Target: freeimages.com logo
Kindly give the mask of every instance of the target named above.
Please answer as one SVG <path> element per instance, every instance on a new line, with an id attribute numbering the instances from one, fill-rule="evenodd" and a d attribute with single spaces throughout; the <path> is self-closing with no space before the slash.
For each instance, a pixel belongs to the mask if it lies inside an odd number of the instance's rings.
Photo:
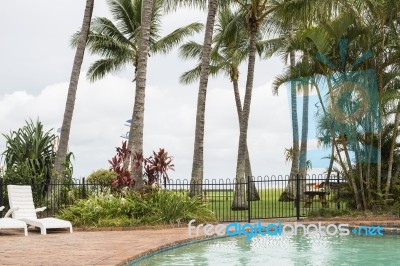
<path id="1" fill-rule="evenodd" d="M 322 236 L 348 236 L 352 234 L 360 236 L 383 236 L 383 229 L 380 225 L 374 226 L 361 226 L 357 228 L 350 229 L 348 224 L 330 224 L 324 225 L 320 222 L 317 224 L 309 223 L 311 224 L 293 223 L 284 223 L 280 222 L 276 223 L 263 224 L 259 221 L 253 224 L 248 223 L 242 224 L 236 222 L 228 224 L 219 224 L 215 225 L 211 224 L 199 224 L 196 226 L 191 225 L 196 221 L 193 218 L 188 225 L 188 236 L 191 237 L 194 229 L 195 236 L 203 235 L 210 236 L 218 235 L 216 236 L 246 236 L 246 240 L 250 240 L 257 235 L 264 236 L 274 236 L 313 235 L 318 234 Z"/>

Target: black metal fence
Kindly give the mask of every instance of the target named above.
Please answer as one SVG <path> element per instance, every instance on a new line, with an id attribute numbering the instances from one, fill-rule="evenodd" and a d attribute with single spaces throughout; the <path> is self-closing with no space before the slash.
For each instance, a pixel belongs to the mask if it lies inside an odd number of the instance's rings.
<path id="1" fill-rule="evenodd" d="M 186 180 L 179 180 L 171 181 L 165 185 L 165 190 L 188 192 L 191 186 L 193 190 L 202 192 L 203 200 L 215 214 L 218 220 L 226 222 L 239 221 L 248 221 L 256 219 L 284 218 L 293 217 L 303 217 L 308 215 L 310 211 L 314 211 L 322 209 L 342 209 L 347 207 L 344 198 L 348 196 L 345 188 L 349 187 L 348 183 L 337 175 L 332 175 L 328 179 L 326 175 L 307 175 L 304 178 L 298 175 L 291 178 L 287 176 L 269 176 L 253 178 L 249 178 L 238 183 L 234 180 L 227 180 L 219 179 L 205 180 L 200 184 L 191 184 Z M 241 190 L 241 193 L 235 192 Z"/>
<path id="2" fill-rule="evenodd" d="M 192 190 L 200 191 L 204 202 L 215 214 L 217 219 L 222 222 L 241 221 L 247 221 L 258 219 L 297 217 L 307 216 L 311 211 L 323 209 L 336 209 L 347 208 L 343 200 L 346 189 L 349 185 L 337 175 L 331 175 L 329 179 L 324 175 L 308 175 L 304 178 L 298 175 L 290 178 L 286 176 L 269 176 L 245 179 L 239 183 L 234 180 L 224 179 L 205 180 L 200 184 L 191 185 L 188 180 L 172 180 L 162 185 L 160 189 L 188 194 L 192 185 Z M 72 204 L 77 200 L 99 192 L 108 192 L 112 190 L 110 184 L 87 184 L 84 179 L 72 184 L 51 184 L 53 193 L 49 195 L 45 186 L 40 184 L 31 184 L 36 207 L 47 206 L 46 210 L 41 216 L 51 216 L 57 213 L 63 208 Z M 0 178 L 0 206 L 8 206 L 7 185 Z"/>

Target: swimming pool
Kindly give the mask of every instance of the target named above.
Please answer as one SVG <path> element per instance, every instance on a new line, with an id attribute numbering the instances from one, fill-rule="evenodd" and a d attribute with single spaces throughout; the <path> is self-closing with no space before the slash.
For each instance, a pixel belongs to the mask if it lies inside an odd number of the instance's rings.
<path id="1" fill-rule="evenodd" d="M 260 236 L 254 237 L 251 241 L 247 241 L 244 237 L 226 237 L 213 240 L 204 241 L 176 248 L 141 259 L 132 262 L 128 265 L 142 266 L 165 265 L 163 266 L 194 265 L 235 265 L 239 266 L 244 265 L 310 265 L 400 265 L 400 236 L 396 235 L 386 235 L 382 237 L 350 236 L 338 236 L 334 237 L 330 236 L 311 235 L 309 236 Z"/>

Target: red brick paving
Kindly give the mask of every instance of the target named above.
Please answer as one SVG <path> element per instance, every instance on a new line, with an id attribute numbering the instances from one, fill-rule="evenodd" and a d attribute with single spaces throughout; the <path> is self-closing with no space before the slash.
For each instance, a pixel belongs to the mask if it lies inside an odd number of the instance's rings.
<path id="1" fill-rule="evenodd" d="M 72 234 L 64 232 L 51 232 L 46 235 L 42 235 L 37 231 L 29 230 L 29 236 L 25 237 L 22 230 L 2 230 L 0 234 L 0 265 L 117 265 L 127 261 L 132 258 L 155 248 L 178 241 L 182 241 L 188 238 L 187 228 L 171 228 L 159 230 L 150 229 L 144 230 L 118 231 L 74 232 Z"/>

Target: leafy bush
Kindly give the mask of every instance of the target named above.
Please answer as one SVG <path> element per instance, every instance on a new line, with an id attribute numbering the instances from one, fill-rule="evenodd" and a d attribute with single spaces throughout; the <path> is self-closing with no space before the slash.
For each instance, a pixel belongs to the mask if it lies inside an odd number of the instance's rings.
<path id="1" fill-rule="evenodd" d="M 87 199 L 78 201 L 73 205 L 63 210 L 60 215 L 60 218 L 69 220 L 76 226 L 100 227 L 107 226 L 125 226 L 167 224 L 179 224 L 195 219 L 199 222 L 214 221 L 215 219 L 214 215 L 199 198 L 189 198 L 187 194 L 172 192 L 159 191 L 141 195 L 135 192 L 130 192 L 124 195 L 119 195 L 115 196 L 111 194 L 91 196 Z"/>
<path id="2" fill-rule="evenodd" d="M 88 184 L 95 184 L 110 185 L 112 182 L 117 176 L 118 175 L 114 172 L 106 169 L 100 169 L 96 171 L 95 171 L 88 176 L 86 180 Z"/>

